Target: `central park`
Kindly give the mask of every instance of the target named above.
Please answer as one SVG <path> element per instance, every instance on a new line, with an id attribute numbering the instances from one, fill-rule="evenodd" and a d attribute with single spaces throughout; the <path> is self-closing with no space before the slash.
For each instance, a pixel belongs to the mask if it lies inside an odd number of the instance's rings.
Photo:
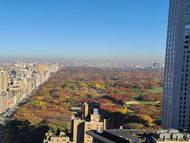
<path id="1" fill-rule="evenodd" d="M 28 99 L 27 103 L 23 104 L 11 118 L 9 122 L 4 129 L 0 131 L 0 136 L 3 140 L 11 142 L 14 140 L 15 143 L 29 142 L 41 142 L 46 131 L 51 130 L 51 131 L 64 130 L 71 132 L 71 118 L 73 114 L 71 108 L 79 105 L 85 102 L 90 103 L 96 103 L 100 104 L 101 117 L 109 117 L 114 119 L 114 123 L 115 129 L 122 125 L 123 128 L 140 129 L 145 129 L 154 130 L 160 128 L 161 122 L 162 93 L 164 70 L 143 70 L 124 68 L 103 68 L 81 67 L 64 67 L 60 70 L 37 90 L 32 97 Z"/>

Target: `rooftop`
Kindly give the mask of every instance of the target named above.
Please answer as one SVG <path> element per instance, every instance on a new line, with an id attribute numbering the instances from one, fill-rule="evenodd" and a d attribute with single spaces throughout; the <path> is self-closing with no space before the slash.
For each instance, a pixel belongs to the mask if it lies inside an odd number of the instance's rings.
<path id="1" fill-rule="evenodd" d="M 113 142 L 121 142 L 125 143 L 132 142 L 136 142 L 136 143 L 144 141 L 149 134 L 152 134 L 152 131 L 145 130 L 141 130 L 125 129 L 113 129 L 111 130 L 105 130 L 101 133 L 99 133 L 95 131 L 88 131 L 87 134 L 88 134 L 96 139 L 100 140 L 101 141 L 106 142 L 106 140 L 111 140 Z"/>

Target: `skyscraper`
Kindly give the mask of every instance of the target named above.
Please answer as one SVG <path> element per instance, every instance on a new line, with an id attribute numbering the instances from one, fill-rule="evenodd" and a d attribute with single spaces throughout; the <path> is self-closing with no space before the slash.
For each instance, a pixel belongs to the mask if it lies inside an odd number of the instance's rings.
<path id="1" fill-rule="evenodd" d="M 162 120 L 162 128 L 188 129 L 190 128 L 190 46 L 189 42 L 190 38 L 190 0 L 170 0 L 169 13 L 168 23 L 167 42 L 166 46 L 165 69 L 164 83 L 163 94 L 163 99 Z"/>

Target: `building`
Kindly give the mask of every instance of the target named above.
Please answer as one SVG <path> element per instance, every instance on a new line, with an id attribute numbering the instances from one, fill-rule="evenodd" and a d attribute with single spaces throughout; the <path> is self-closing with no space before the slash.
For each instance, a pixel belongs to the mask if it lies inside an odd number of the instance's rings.
<path id="1" fill-rule="evenodd" d="M 0 114 L 1 114 L 7 110 L 8 108 L 8 95 L 7 91 L 8 85 L 8 73 L 2 69 L 0 69 Z"/>
<path id="2" fill-rule="evenodd" d="M 161 69 L 161 64 L 159 63 L 153 62 L 153 66 L 152 64 L 153 69 Z"/>
<path id="3" fill-rule="evenodd" d="M 45 137 L 43 141 L 43 143 L 75 143 L 70 141 L 70 137 L 69 137 L 65 134 L 66 133 L 61 131 L 57 133 L 54 133 L 50 131 L 48 131 L 45 135 Z"/>
<path id="4" fill-rule="evenodd" d="M 114 122 L 113 118 L 105 118 L 104 121 L 104 129 L 114 129 Z"/>
<path id="5" fill-rule="evenodd" d="M 37 67 L 37 72 L 43 74 L 44 74 L 45 70 L 45 66 L 41 64 L 38 64 Z"/>
<path id="6" fill-rule="evenodd" d="M 183 132 L 179 132 L 179 130 L 172 129 L 166 130 L 160 129 L 158 130 L 157 130 L 155 134 L 151 134 L 151 135 L 147 137 L 146 142 L 149 143 L 189 143 L 190 141 L 190 134 L 188 133 Z"/>
<path id="7" fill-rule="evenodd" d="M 11 96 L 15 96 L 17 104 L 22 98 L 22 94 L 21 93 L 22 91 L 20 86 L 11 86 L 13 87 L 9 87 L 9 95 Z"/>
<path id="8" fill-rule="evenodd" d="M 8 73 L 2 69 L 0 69 L 0 93 L 3 92 L 7 91 L 8 85 Z"/>
<path id="9" fill-rule="evenodd" d="M 71 127 L 72 131 L 71 130 L 72 134 L 72 140 L 75 142 L 79 143 L 83 143 L 84 141 L 84 124 L 85 120 L 81 120 L 80 118 L 77 118 L 73 119 L 71 123 Z"/>
<path id="10" fill-rule="evenodd" d="M 4 92 L 0 93 L 0 114 L 1 114 L 7 111 L 8 107 L 8 93 L 7 92 Z"/>
<path id="11" fill-rule="evenodd" d="M 91 131 L 87 131 L 87 134 L 93 137 L 93 143 L 139 143 L 146 142 L 146 138 L 153 132 L 146 130 L 145 130 L 125 129 L 113 129 L 111 130 L 105 130 L 102 132 Z"/>
<path id="12" fill-rule="evenodd" d="M 73 137 L 72 135 L 73 142 L 82 143 L 91 143 L 93 142 L 93 138 L 87 134 L 86 133 L 87 131 L 94 130 L 98 130 L 96 131 L 100 132 L 104 129 L 104 125 L 103 122 L 100 121 L 100 114 L 98 109 L 96 108 L 93 109 L 92 113 L 90 113 L 89 106 L 87 103 L 85 103 L 82 105 L 81 114 L 81 118 L 77 117 L 74 117 L 71 124 L 72 126 L 72 132 L 71 130 Z"/>
<path id="13" fill-rule="evenodd" d="M 190 119 L 189 121 L 190 115 L 190 41 L 190 12 L 190 0 L 170 0 L 169 15 L 168 23 L 167 42 L 166 46 L 165 67 L 164 85 L 163 92 L 163 98 L 162 121 L 162 128 L 167 129 L 171 128 L 178 129 L 190 129 Z"/>
<path id="14" fill-rule="evenodd" d="M 85 103 L 82 105 L 81 118 L 83 120 L 87 119 L 88 114 L 89 115 L 88 111 L 89 113 L 89 107 L 87 103 Z"/>
<path id="15" fill-rule="evenodd" d="M 27 64 L 19 62 L 20 63 L 13 64 L 9 64 L 6 66 L 1 66 L 0 69 L 0 115 L 6 112 L 10 108 L 12 108 L 21 101 L 28 95 L 36 88 L 41 84 L 45 82 L 51 75 L 54 71 L 56 72 L 59 68 L 57 65 L 53 64 L 45 65 L 41 64 L 35 65 L 37 64 L 31 63 Z"/>

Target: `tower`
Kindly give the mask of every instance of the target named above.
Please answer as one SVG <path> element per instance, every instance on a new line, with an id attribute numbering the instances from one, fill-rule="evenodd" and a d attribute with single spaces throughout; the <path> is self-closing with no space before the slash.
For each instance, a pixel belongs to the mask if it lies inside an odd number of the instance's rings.
<path id="1" fill-rule="evenodd" d="M 166 50 L 165 63 L 164 84 L 163 93 L 162 124 L 162 128 L 169 129 L 167 128 L 182 129 L 190 129 L 190 119 L 189 121 L 190 115 L 190 60 L 189 62 L 190 52 L 189 36 L 190 30 L 190 0 L 170 0 L 167 36 Z"/>

